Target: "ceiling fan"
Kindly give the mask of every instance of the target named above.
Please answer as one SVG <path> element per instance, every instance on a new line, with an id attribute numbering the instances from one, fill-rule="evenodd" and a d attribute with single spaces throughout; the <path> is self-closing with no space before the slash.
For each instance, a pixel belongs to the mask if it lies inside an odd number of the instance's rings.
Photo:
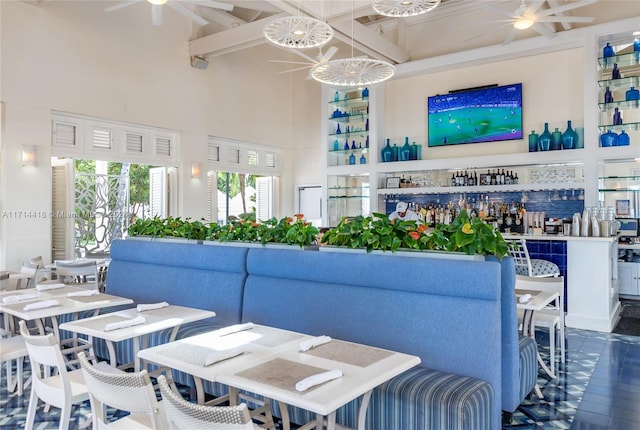
<path id="1" fill-rule="evenodd" d="M 198 5 L 229 11 L 233 11 L 233 5 L 212 0 L 127 0 L 112 6 L 105 8 L 106 13 L 118 10 L 142 1 L 145 1 L 151 4 L 152 20 L 152 24 L 157 26 L 162 25 L 163 17 L 163 10 L 165 5 L 189 18 L 199 25 L 205 25 L 209 23 L 208 21 L 185 6 L 184 4 Z"/>
<path id="2" fill-rule="evenodd" d="M 518 31 L 525 30 L 530 28 L 542 35 L 550 38 L 554 37 L 555 32 L 549 23 L 558 23 L 562 24 L 575 23 L 588 23 L 593 21 L 594 17 L 564 16 L 564 12 L 593 4 L 598 0 L 580 0 L 553 7 L 551 2 L 550 7 L 546 9 L 540 9 L 548 0 L 533 0 L 528 5 L 522 0 L 521 5 L 513 12 L 508 11 L 490 4 L 484 6 L 488 8 L 508 17 L 505 24 L 499 27 L 511 26 L 513 27 L 503 44 L 508 44 L 513 40 Z"/>
<path id="3" fill-rule="evenodd" d="M 308 60 L 307 62 L 301 62 L 285 60 L 270 60 L 268 61 L 276 63 L 295 64 L 301 65 L 303 66 L 278 72 L 280 74 L 293 72 L 311 68 L 318 64 L 322 64 L 327 62 L 338 52 L 338 48 L 334 46 L 330 46 L 325 53 L 322 52 L 322 48 L 319 48 L 319 53 L 315 59 L 297 50 L 290 50 L 293 52 Z"/>

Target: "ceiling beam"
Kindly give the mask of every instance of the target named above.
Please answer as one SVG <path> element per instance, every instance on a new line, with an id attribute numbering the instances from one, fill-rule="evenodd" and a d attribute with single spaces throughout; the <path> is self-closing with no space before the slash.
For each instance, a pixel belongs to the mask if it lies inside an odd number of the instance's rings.
<path id="1" fill-rule="evenodd" d="M 263 29 L 267 22 L 282 16 L 286 16 L 286 14 L 281 14 L 266 18 L 234 28 L 193 40 L 188 43 L 189 55 L 193 56 L 220 55 L 240 50 L 267 42 L 263 34 Z"/>

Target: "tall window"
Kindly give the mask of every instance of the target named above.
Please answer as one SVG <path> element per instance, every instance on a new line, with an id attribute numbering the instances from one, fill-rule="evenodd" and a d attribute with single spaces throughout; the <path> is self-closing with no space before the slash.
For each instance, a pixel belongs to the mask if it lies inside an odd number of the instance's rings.
<path id="1" fill-rule="evenodd" d="M 209 174 L 210 194 L 216 194 L 211 198 L 210 208 L 216 207 L 217 217 L 214 221 L 223 224 L 227 223 L 230 217 L 236 217 L 254 220 L 264 220 L 273 217 L 273 203 L 274 195 L 271 185 L 277 178 L 250 174 L 230 172 L 219 172 L 211 171 Z M 211 213 L 209 219 L 214 218 Z M 215 190 L 213 188 L 215 179 Z"/>

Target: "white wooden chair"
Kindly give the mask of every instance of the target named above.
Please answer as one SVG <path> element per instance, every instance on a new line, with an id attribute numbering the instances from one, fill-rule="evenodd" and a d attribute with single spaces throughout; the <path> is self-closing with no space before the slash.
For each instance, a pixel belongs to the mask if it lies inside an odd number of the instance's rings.
<path id="1" fill-rule="evenodd" d="M 24 360 L 28 355 L 28 351 L 24 339 L 20 336 L 13 336 L 0 339 L 0 363 L 4 363 L 6 366 L 7 389 L 10 393 L 17 389 L 17 395 L 22 396 L 25 383 L 23 377 L 23 368 Z M 13 378 L 13 361 L 16 361 L 16 379 Z"/>
<path id="2" fill-rule="evenodd" d="M 32 335 L 28 332 L 25 321 L 19 321 L 21 335 L 27 348 L 31 365 L 32 375 L 32 386 L 25 426 L 26 430 L 31 430 L 33 427 L 39 398 L 47 404 L 52 405 L 61 409 L 59 429 L 64 430 L 69 429 L 72 405 L 80 403 L 89 399 L 89 393 L 84 383 L 81 370 L 68 371 L 57 341 L 52 333 L 45 335 Z"/>
<path id="3" fill-rule="evenodd" d="M 560 276 L 560 269 L 556 264 L 550 261 L 542 259 L 531 259 L 527 248 L 525 239 L 517 239 L 513 240 L 507 240 L 509 247 L 509 254 L 514 260 L 517 275 L 533 277 L 556 277 Z"/>
<path id="4" fill-rule="evenodd" d="M 556 343 L 559 343 L 560 350 L 561 362 L 565 363 L 565 323 L 564 300 L 565 296 L 564 291 L 564 277 L 540 278 L 516 275 L 516 288 L 526 290 L 535 290 L 553 292 L 557 292 L 559 296 L 558 304 L 553 304 L 546 308 L 535 313 L 535 326 L 544 327 L 548 328 L 549 332 L 550 360 L 550 371 L 555 374 L 555 361 Z M 518 315 L 521 322 L 523 317 L 522 311 Z M 556 340 L 556 329 L 559 335 Z"/>
<path id="5" fill-rule="evenodd" d="M 143 370 L 135 373 L 119 372 L 110 372 L 91 364 L 84 353 L 80 351 L 78 358 L 89 393 L 93 422 L 93 429 L 125 429 L 129 430 L 142 429 L 149 429 L 160 430 L 169 428 L 167 419 L 163 410 L 156 398 L 154 389 L 147 371 Z M 113 422 L 107 422 L 104 411 L 106 406 L 110 406 L 123 411 L 127 411 L 131 414 Z"/>
<path id="6" fill-rule="evenodd" d="M 158 383 L 163 399 L 162 403 L 164 407 L 172 429 L 209 430 L 256 430 L 261 428 L 252 423 L 250 413 L 246 404 L 244 402 L 237 406 L 208 406 L 195 404 L 184 400 L 180 394 L 172 390 L 169 383 L 164 375 L 158 376 Z"/>

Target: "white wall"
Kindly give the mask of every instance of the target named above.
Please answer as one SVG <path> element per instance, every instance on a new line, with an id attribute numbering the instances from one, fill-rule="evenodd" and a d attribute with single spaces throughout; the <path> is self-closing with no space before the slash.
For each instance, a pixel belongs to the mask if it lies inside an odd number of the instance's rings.
<path id="1" fill-rule="evenodd" d="M 186 46 L 192 32 L 189 20 L 169 9 L 165 10 L 163 27 L 151 26 L 150 8 L 144 2 L 127 7 L 127 13 L 104 13 L 105 2 L 55 1 L 38 8 L 23 2 L 1 2 L 0 6 L 1 24 L 1 66 L 0 99 L 3 103 L 0 196 L 0 215 L 31 211 L 48 214 L 51 207 L 50 147 L 51 141 L 51 111 L 55 110 L 178 130 L 181 134 L 179 180 L 181 216 L 198 218 L 206 214 L 206 182 L 190 179 L 191 161 L 206 160 L 206 138 L 208 134 L 285 148 L 291 148 L 293 112 L 291 82 L 296 76 L 277 74 L 278 68 L 267 59 L 275 57 L 275 48 L 265 45 L 245 51 L 209 59 L 208 70 L 191 68 Z M 16 219 L 0 218 L 0 269 L 16 270 L 24 259 L 37 255 L 50 259 L 50 218 L 38 216 Z M 22 168 L 20 164 L 21 144 L 37 145 L 39 149 L 39 168 Z M 291 212 L 293 191 L 283 196 L 281 212 Z"/>

